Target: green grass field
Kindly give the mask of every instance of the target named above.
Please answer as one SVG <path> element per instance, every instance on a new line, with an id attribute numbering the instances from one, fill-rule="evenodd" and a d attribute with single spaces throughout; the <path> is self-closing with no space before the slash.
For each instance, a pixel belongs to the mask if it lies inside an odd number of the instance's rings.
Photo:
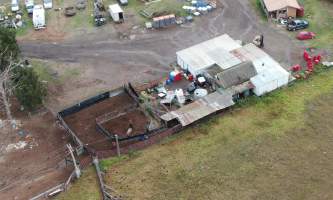
<path id="1" fill-rule="evenodd" d="M 313 40 L 308 42 L 311 45 L 315 47 L 328 49 L 332 51 L 333 51 L 333 47 L 332 43 L 333 39 L 333 4 L 332 0 L 331 2 L 323 0 L 301 0 L 301 1 L 305 6 L 305 18 L 309 20 L 310 24 L 309 31 L 314 31 L 317 35 L 316 39 Z"/>
<path id="2" fill-rule="evenodd" d="M 79 179 L 76 183 L 74 187 L 70 187 L 70 193 L 64 193 L 60 194 L 57 198 L 59 200 L 64 200 L 68 199 L 77 200 L 100 200 L 101 198 L 100 192 L 97 186 L 98 182 L 97 180 L 97 176 L 94 171 L 95 169 L 91 167 L 90 168 L 86 170 L 84 174 L 84 178 Z"/>

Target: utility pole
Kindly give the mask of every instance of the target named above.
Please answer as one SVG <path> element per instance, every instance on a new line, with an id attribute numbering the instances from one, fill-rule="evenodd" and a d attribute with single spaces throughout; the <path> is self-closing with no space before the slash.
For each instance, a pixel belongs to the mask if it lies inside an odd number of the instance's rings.
<path id="1" fill-rule="evenodd" d="M 81 174 L 80 168 L 78 166 L 76 162 L 76 161 L 73 151 L 74 153 L 74 151 L 71 145 L 69 144 L 66 145 L 69 150 L 70 153 L 72 158 L 75 170 L 76 177 L 79 178 Z"/>

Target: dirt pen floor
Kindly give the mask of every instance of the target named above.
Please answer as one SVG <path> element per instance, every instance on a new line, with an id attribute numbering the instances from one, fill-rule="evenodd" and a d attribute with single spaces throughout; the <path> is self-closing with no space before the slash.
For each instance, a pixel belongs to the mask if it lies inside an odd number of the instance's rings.
<path id="1" fill-rule="evenodd" d="M 128 94 L 124 93 L 119 95 L 105 100 L 93 105 L 78 112 L 65 117 L 64 119 L 68 126 L 74 131 L 84 144 L 87 144 L 97 150 L 104 150 L 112 148 L 111 143 L 106 136 L 99 132 L 96 127 L 96 118 L 102 115 L 119 110 L 121 110 L 130 105 L 134 105 L 135 102 Z"/>
<path id="2" fill-rule="evenodd" d="M 70 141 L 66 133 L 57 126 L 54 116 L 48 110 L 43 110 L 29 115 L 25 112 L 19 111 L 19 107 L 16 102 L 12 102 L 12 107 L 13 117 L 17 120 L 18 124 L 17 129 L 12 129 L 8 127 L 7 131 L 0 127 L 0 173 L 0 200 L 7 200 L 13 199 L 18 200 L 26 200 L 52 187 L 61 183 L 68 178 L 73 169 L 72 165 L 66 166 L 64 160 L 66 153 L 66 149 L 65 144 Z M 4 116 L 0 113 L 0 119 L 4 119 Z"/>
<path id="3" fill-rule="evenodd" d="M 132 122 L 133 130 L 130 136 L 133 136 L 145 133 L 148 122 L 149 122 L 147 118 L 143 112 L 137 109 L 132 111 L 131 111 L 116 118 L 110 120 L 102 124 L 103 127 L 108 131 L 113 134 L 117 134 L 120 138 L 126 138 L 127 134 L 126 133 L 129 127 L 130 121 Z"/>

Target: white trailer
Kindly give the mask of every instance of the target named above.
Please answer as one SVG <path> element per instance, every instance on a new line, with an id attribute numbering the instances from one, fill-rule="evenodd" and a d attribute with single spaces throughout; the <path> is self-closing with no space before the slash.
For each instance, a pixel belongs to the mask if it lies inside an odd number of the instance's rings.
<path id="1" fill-rule="evenodd" d="M 109 11 L 110 15 L 112 18 L 114 22 L 119 23 L 123 22 L 124 20 L 124 13 L 120 6 L 118 5 L 120 4 L 112 4 L 114 5 L 109 5 Z"/>
<path id="2" fill-rule="evenodd" d="M 35 29 L 37 30 L 42 29 L 46 27 L 45 18 L 45 11 L 42 5 L 35 5 L 33 11 L 33 24 Z"/>

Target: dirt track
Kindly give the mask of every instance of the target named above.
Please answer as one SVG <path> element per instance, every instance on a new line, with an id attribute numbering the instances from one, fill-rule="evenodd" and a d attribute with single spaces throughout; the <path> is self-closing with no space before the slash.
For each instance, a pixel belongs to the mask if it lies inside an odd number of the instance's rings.
<path id="1" fill-rule="evenodd" d="M 176 27 L 163 30 L 153 31 L 131 30 L 130 39 L 119 39 L 119 33 L 112 31 L 108 32 L 103 28 L 100 32 L 94 31 L 94 34 L 85 34 L 79 37 L 56 43 L 49 42 L 47 43 L 32 41 L 27 42 L 19 41 L 24 56 L 56 61 L 60 63 L 76 63 L 87 68 L 87 77 L 102 82 L 97 84 L 103 85 L 102 88 L 113 88 L 127 81 L 131 81 L 140 82 L 160 77 L 163 73 L 167 71 L 170 63 L 175 61 L 175 52 L 179 50 L 221 34 L 226 33 L 230 35 L 235 39 L 239 39 L 250 43 L 256 34 L 263 33 L 265 37 L 265 50 L 284 65 L 287 67 L 298 62 L 300 50 L 297 46 L 293 39 L 289 38 L 286 31 L 274 27 L 268 23 L 260 22 L 259 18 L 254 12 L 249 2 L 242 0 L 225 0 L 221 2 L 225 8 L 220 8 L 209 14 L 200 18 L 196 18 L 195 22 L 191 24 L 187 24 L 182 27 Z M 84 98 L 77 93 L 76 100 Z M 70 104 L 64 101 L 58 104 Z M 109 24 L 106 26 L 113 26 Z"/>

